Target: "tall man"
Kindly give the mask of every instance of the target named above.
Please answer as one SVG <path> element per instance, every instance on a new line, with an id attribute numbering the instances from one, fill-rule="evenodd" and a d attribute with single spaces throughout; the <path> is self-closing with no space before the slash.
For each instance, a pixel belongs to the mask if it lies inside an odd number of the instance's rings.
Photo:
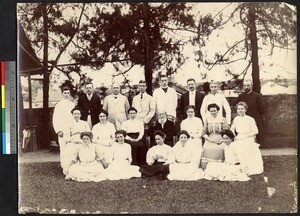
<path id="1" fill-rule="evenodd" d="M 263 118 L 262 116 L 265 112 L 262 100 L 262 95 L 253 91 L 253 85 L 251 80 L 247 79 L 248 80 L 244 80 L 243 85 L 245 91 L 238 96 L 236 103 L 240 102 L 241 101 L 245 102 L 248 106 L 248 108 L 246 112 L 246 114 L 254 118 L 256 122 L 259 132 L 256 136 L 257 141 L 259 144 L 262 140 L 263 124 Z"/>
<path id="2" fill-rule="evenodd" d="M 93 126 L 99 122 L 99 113 L 101 109 L 101 101 L 99 96 L 94 91 L 93 84 L 90 82 L 89 82 L 85 84 L 85 94 L 80 95 L 79 97 L 77 106 L 82 110 L 81 116 L 81 120 L 87 121 L 88 122 L 91 129 L 92 129 Z"/>
<path id="3" fill-rule="evenodd" d="M 168 116 L 168 118 L 174 120 L 176 117 L 176 110 L 178 101 L 176 90 L 168 86 L 168 77 L 165 75 L 161 75 L 160 80 L 160 88 L 155 89 L 153 93 L 153 97 L 156 103 L 156 111 L 157 115 L 159 113 L 166 112 Z"/>
<path id="4" fill-rule="evenodd" d="M 231 123 L 231 109 L 229 104 L 226 98 L 222 95 L 218 93 L 218 89 L 219 87 L 217 82 L 215 81 L 211 81 L 210 86 L 210 93 L 204 97 L 200 111 L 203 119 L 207 118 L 208 114 L 209 111 L 207 109 L 209 104 L 213 104 L 213 103 L 217 104 L 220 108 L 218 115 L 224 116 L 223 113 L 223 108 L 224 108 L 226 115 L 226 120 L 228 125 L 232 124 Z"/>
<path id="5" fill-rule="evenodd" d="M 155 113 L 155 105 L 156 105 L 154 100 L 153 97 L 148 94 L 147 94 L 146 90 L 147 86 L 145 81 L 144 80 L 140 80 L 139 83 L 139 94 L 134 97 L 132 103 L 132 107 L 134 107 L 137 111 L 137 119 L 138 119 L 144 122 L 144 124 L 148 124 L 150 120 L 151 120 Z"/>
<path id="6" fill-rule="evenodd" d="M 205 96 L 206 95 L 196 90 L 196 84 L 195 79 L 191 78 L 190 77 L 187 81 L 188 89 L 189 91 L 181 96 L 180 105 L 180 109 L 183 119 L 187 118 L 186 109 L 186 107 L 190 105 L 194 105 L 195 107 L 195 116 L 201 118 L 202 120 L 202 117 L 200 111 L 203 100 Z"/>
<path id="7" fill-rule="evenodd" d="M 127 112 L 130 107 L 128 100 L 126 97 L 120 94 L 120 84 L 116 83 L 112 83 L 112 94 L 107 96 L 104 100 L 103 107 L 103 109 L 107 111 L 108 113 L 108 121 L 114 124 L 117 130 L 120 130 L 123 122 L 128 119 L 127 118 Z"/>

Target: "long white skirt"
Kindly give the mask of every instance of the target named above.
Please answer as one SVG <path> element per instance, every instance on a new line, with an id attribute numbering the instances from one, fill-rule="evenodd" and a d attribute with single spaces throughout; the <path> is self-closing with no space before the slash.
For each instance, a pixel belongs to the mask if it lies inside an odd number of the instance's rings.
<path id="1" fill-rule="evenodd" d="M 110 165 L 109 163 L 107 170 L 106 168 L 106 173 L 107 179 L 112 180 L 129 179 L 135 177 L 141 177 L 141 173 L 139 171 L 139 167 L 134 165 L 130 165 L 127 161 L 120 161 L 114 160 Z"/>
<path id="2" fill-rule="evenodd" d="M 170 180 L 177 180 L 190 181 L 202 179 L 204 177 L 204 173 L 202 169 L 200 168 L 198 168 L 198 164 L 188 163 L 174 163 L 169 165 L 170 172 L 167 177 Z"/>
<path id="3" fill-rule="evenodd" d="M 253 142 L 253 139 L 246 139 L 244 140 L 238 140 L 231 143 L 231 144 L 236 155 L 242 167 L 242 171 L 249 175 L 257 174 L 261 174 L 263 171 L 263 162 L 261 154 L 259 147 L 259 144 Z"/>
<path id="4" fill-rule="evenodd" d="M 69 170 L 69 174 L 66 177 L 76 181 L 83 182 L 99 182 L 107 179 L 106 178 L 106 177 L 104 168 L 101 163 L 97 162 L 99 161 L 94 160 L 94 161 L 86 163 L 78 162 L 70 166 Z"/>
<path id="5" fill-rule="evenodd" d="M 230 181 L 249 181 L 250 179 L 247 175 L 247 174 L 242 172 L 242 168 L 241 165 L 232 165 L 224 163 L 216 162 L 209 162 L 204 172 L 205 174 L 205 179 L 210 180 Z"/>

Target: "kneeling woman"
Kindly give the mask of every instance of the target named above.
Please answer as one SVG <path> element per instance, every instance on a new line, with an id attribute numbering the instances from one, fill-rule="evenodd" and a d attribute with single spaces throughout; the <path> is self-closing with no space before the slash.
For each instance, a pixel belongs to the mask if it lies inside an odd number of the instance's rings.
<path id="1" fill-rule="evenodd" d="M 84 132 L 80 134 L 81 141 L 82 139 L 82 144 L 78 144 L 78 151 L 77 155 L 78 159 L 77 161 L 73 161 L 74 164 L 70 166 L 69 171 L 69 173 L 66 177 L 66 179 L 70 179 L 75 180 L 80 182 L 84 182 L 89 181 L 98 182 L 106 179 L 104 167 L 106 164 L 102 157 L 96 155 L 96 148 L 94 144 L 92 144 L 92 133 L 90 132 Z"/>
<path id="2" fill-rule="evenodd" d="M 181 130 L 178 135 L 178 137 L 179 141 L 174 145 L 173 150 L 173 151 L 175 155 L 175 163 L 169 165 L 170 172 L 171 173 L 167 176 L 169 180 L 198 180 L 202 178 L 203 178 L 204 174 L 201 168 L 199 168 L 199 159 L 198 161 L 199 156 L 197 151 L 195 151 L 194 146 L 191 140 L 189 140 L 190 136 L 188 132 L 184 130 Z"/>
<path id="3" fill-rule="evenodd" d="M 134 165 L 131 165 L 132 160 L 131 151 L 131 147 L 129 144 L 125 143 L 126 131 L 122 130 L 119 130 L 115 132 L 116 140 L 118 141 L 114 143 L 111 148 L 111 154 L 112 161 L 108 166 L 106 170 L 107 178 L 110 180 L 129 179 L 133 177 L 141 177 L 141 173 L 139 171 L 139 167 Z"/>
<path id="4" fill-rule="evenodd" d="M 175 155 L 170 146 L 165 144 L 164 141 L 166 136 L 163 132 L 159 131 L 154 132 L 154 137 L 157 145 L 154 146 L 149 149 L 146 156 L 146 160 L 147 164 L 142 166 L 140 169 L 140 173 L 141 172 L 143 177 L 145 177 L 158 176 L 160 180 L 166 179 L 166 178 L 169 173 L 169 164 L 170 164 L 174 163 L 175 159 Z"/>

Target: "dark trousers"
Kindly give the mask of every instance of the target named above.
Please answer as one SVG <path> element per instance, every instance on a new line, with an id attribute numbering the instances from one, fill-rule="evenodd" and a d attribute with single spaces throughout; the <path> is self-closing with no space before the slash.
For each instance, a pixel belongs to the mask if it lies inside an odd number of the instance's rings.
<path id="1" fill-rule="evenodd" d="M 134 165 L 141 166 L 145 164 L 146 164 L 146 159 L 147 147 L 145 143 L 142 138 L 141 140 L 137 142 L 133 142 L 128 140 L 125 140 L 125 142 L 131 145 L 132 163 L 130 164 Z M 132 138 L 135 139 L 139 136 L 139 133 L 128 133 L 127 135 Z"/>

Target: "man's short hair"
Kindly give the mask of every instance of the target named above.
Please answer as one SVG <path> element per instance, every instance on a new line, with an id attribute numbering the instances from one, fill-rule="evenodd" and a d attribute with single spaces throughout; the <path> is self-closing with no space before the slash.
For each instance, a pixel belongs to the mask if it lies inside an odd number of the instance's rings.
<path id="1" fill-rule="evenodd" d="M 141 80 L 140 79 L 139 84 L 146 84 L 146 81 L 145 80 Z"/>
<path id="2" fill-rule="evenodd" d="M 210 81 L 209 85 L 214 84 L 218 85 L 218 82 L 215 80 L 211 80 L 211 83 Z"/>
<path id="3" fill-rule="evenodd" d="M 162 75 L 160 75 L 160 79 L 164 77 L 168 78 L 168 76 L 164 74 Z"/>
<path id="4" fill-rule="evenodd" d="M 91 84 L 93 87 L 93 83 L 91 82 L 86 82 L 85 85 L 86 86 Z"/>
<path id="5" fill-rule="evenodd" d="M 191 81 L 193 81 L 195 84 L 196 82 L 194 78 L 189 78 L 187 81 L 187 83 Z"/>

